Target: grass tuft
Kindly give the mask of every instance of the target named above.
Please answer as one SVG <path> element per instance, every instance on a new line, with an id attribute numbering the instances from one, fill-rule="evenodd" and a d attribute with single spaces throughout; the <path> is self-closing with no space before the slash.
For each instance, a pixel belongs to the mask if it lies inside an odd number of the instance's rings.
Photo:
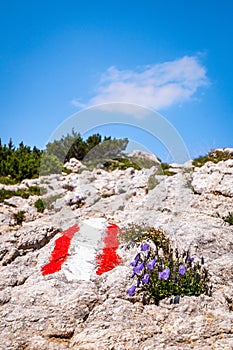
<path id="1" fill-rule="evenodd" d="M 205 163 L 210 161 L 214 163 L 217 163 L 221 161 L 225 161 L 231 159 L 233 159 L 233 155 L 231 153 L 224 151 L 215 150 L 211 151 L 206 155 L 195 158 L 192 163 L 195 167 L 202 167 Z"/>

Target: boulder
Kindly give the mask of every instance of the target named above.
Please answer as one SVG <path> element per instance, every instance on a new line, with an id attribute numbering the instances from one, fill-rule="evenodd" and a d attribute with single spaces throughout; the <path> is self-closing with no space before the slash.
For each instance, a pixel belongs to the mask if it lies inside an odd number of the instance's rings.
<path id="1" fill-rule="evenodd" d="M 86 166 L 82 164 L 83 163 L 75 158 L 71 158 L 69 161 L 64 164 L 64 167 L 69 170 L 76 173 L 77 172 L 81 169 L 87 168 L 86 167 Z"/>

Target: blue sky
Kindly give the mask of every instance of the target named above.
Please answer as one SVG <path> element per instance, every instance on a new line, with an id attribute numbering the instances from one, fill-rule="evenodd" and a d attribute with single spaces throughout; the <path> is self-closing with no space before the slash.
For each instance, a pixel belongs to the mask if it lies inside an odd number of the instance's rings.
<path id="1" fill-rule="evenodd" d="M 233 147 L 233 67 L 233 23 L 232 19 L 233 3 L 228 0 L 224 0 L 220 2 L 206 1 L 132 1 L 52 1 L 6 1 L 0 3 L 0 89 L 1 93 L 0 114 L 0 136 L 5 143 L 12 137 L 16 146 L 22 139 L 26 145 L 34 145 L 43 148 L 57 127 L 63 125 L 70 116 L 81 110 L 96 104 L 119 102 L 137 104 L 159 112 L 179 133 L 192 157 L 205 153 L 212 148 L 221 147 Z M 166 157 L 166 152 L 147 137 L 141 137 L 141 144 L 162 157 Z M 112 136 L 123 137 L 128 136 L 119 128 L 101 128 L 101 133 L 109 135 L 112 131 Z M 112 112 L 124 113 L 133 124 L 133 116 L 121 110 L 109 111 L 109 122 L 115 121 Z M 131 138 L 137 133 L 137 129 L 133 128 Z"/>

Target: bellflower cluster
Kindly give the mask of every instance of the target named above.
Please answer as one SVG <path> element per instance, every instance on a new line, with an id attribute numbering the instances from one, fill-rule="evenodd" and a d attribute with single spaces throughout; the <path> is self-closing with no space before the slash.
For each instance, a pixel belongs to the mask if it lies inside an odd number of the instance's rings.
<path id="1" fill-rule="evenodd" d="M 140 242 L 139 250 L 134 259 L 130 264 L 132 268 L 131 278 L 136 280 L 130 288 L 126 292 L 130 297 L 134 296 L 136 292 L 143 292 L 143 303 L 146 299 L 147 303 L 151 301 L 158 305 L 159 301 L 167 297 L 172 297 L 170 303 L 178 304 L 181 297 L 185 295 L 189 296 L 193 295 L 197 296 L 203 293 L 205 293 L 211 296 L 213 287 L 208 287 L 208 273 L 204 265 L 204 258 L 200 256 L 200 260 L 196 262 L 194 257 L 190 256 L 189 251 L 184 251 L 183 254 L 179 254 L 178 250 L 173 251 L 169 244 L 169 241 L 160 233 L 162 237 L 149 236 L 149 240 Z"/>
<path id="2" fill-rule="evenodd" d="M 148 285 L 151 283 L 150 280 L 151 274 L 150 276 L 150 271 L 153 271 L 156 263 L 157 258 L 151 259 L 150 260 L 151 252 L 151 248 L 149 244 L 147 243 L 142 243 L 140 247 L 140 253 L 137 254 L 134 259 L 130 264 L 133 268 L 131 278 L 134 278 L 136 275 L 137 281 L 136 286 L 133 286 L 129 288 L 126 292 L 129 296 L 133 296 L 136 290 L 136 287 L 140 287 L 140 285 Z"/>

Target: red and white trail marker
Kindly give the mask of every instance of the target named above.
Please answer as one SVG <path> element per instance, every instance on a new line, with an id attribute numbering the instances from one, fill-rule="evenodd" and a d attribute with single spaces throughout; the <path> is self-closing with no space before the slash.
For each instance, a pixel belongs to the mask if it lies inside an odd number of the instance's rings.
<path id="1" fill-rule="evenodd" d="M 92 274 L 95 273 L 99 275 L 111 270 L 116 266 L 120 264 L 121 260 L 117 253 L 119 242 L 117 239 L 117 233 L 119 232 L 119 228 L 117 225 L 109 223 L 104 219 L 100 218 L 90 218 L 77 225 L 77 224 L 62 232 L 55 242 L 54 248 L 50 256 L 48 264 L 44 265 L 41 269 L 42 274 L 45 275 L 52 274 L 59 271 L 63 271 L 68 280 L 89 280 Z"/>

